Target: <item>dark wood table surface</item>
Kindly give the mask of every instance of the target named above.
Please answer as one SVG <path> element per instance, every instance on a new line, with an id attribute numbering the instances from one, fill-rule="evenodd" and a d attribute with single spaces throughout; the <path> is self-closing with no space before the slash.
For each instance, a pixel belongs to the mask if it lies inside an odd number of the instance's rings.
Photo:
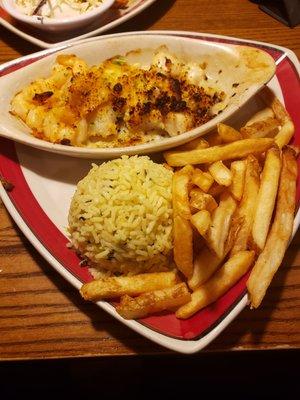
<path id="1" fill-rule="evenodd" d="M 38 254 L 16 226 L 1 202 L 0 212 L 0 360 L 12 360 L 121 355 L 169 354 L 170 352 L 142 337 L 125 327 L 94 305 L 83 301 L 76 290 L 54 271 L 50 265 Z M 257 4 L 244 0 L 225 0 L 216 2 L 209 0 L 161 0 L 156 2 L 141 14 L 117 28 L 113 32 L 140 30 L 184 30 L 213 33 L 268 42 L 291 48 L 300 58 L 300 26 L 291 29 L 259 10 Z M 204 352 L 210 352 L 242 350 L 289 349 L 300 349 L 300 231 L 291 244 L 281 267 L 273 281 L 261 307 L 257 311 L 244 310 L 236 319 Z M 39 50 L 37 47 L 19 38 L 5 29 L 0 27 L 0 61 L 5 62 Z"/>

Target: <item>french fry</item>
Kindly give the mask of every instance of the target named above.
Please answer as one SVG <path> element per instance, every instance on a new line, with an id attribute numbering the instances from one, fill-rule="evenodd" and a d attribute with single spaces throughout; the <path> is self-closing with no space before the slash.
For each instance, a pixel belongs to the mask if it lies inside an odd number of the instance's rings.
<path id="1" fill-rule="evenodd" d="M 219 145 L 223 143 L 221 137 L 217 131 L 214 131 L 204 136 L 205 140 L 209 143 L 209 146 L 215 146 Z"/>
<path id="2" fill-rule="evenodd" d="M 270 107 L 267 107 L 257 112 L 246 122 L 245 126 L 248 126 L 256 122 L 262 121 L 267 119 L 270 118 L 274 118 L 275 115 L 273 111 Z"/>
<path id="3" fill-rule="evenodd" d="M 206 210 L 212 213 L 212 212 L 218 205 L 214 198 L 214 197 L 209 194 L 202 192 L 201 189 L 195 188 L 190 191 L 190 206 L 200 211 L 201 210 Z"/>
<path id="4" fill-rule="evenodd" d="M 241 225 L 237 235 L 236 236 L 235 242 L 231 251 L 231 256 L 240 251 L 247 249 L 248 242 L 251 234 L 254 215 L 257 203 L 257 198 L 260 182 L 260 167 L 258 162 L 256 158 L 252 155 L 247 157 L 247 165 L 245 177 L 244 191 L 243 194 L 242 199 L 236 213 L 235 212 L 234 219 L 240 220 Z"/>
<path id="5" fill-rule="evenodd" d="M 183 173 L 181 169 L 180 171 L 176 171 L 173 175 L 172 184 L 172 191 L 173 209 L 174 215 L 180 215 L 188 220 L 190 218 L 191 214 L 189 202 L 189 191 L 190 177 L 188 173 Z"/>
<path id="6" fill-rule="evenodd" d="M 277 120 L 279 121 L 281 125 L 285 125 L 283 124 L 291 119 L 289 114 L 283 105 L 275 95 L 269 90 L 269 100 L 271 104 L 270 104 L 273 111 Z"/>
<path id="7" fill-rule="evenodd" d="M 208 170 L 211 175 L 218 184 L 225 186 L 230 186 L 232 182 L 232 174 L 230 170 L 221 162 L 223 161 L 216 161 L 209 166 Z"/>
<path id="8" fill-rule="evenodd" d="M 235 211 L 237 206 L 236 202 L 230 194 L 224 191 L 221 195 L 219 206 L 213 211 L 211 218 L 212 221 L 206 235 L 207 243 L 210 248 L 219 258 L 223 258 L 225 248 L 225 244 L 230 228 L 232 217 Z"/>
<path id="9" fill-rule="evenodd" d="M 289 114 L 283 105 L 270 89 L 266 87 L 263 92 L 263 96 L 265 100 L 271 107 L 274 113 L 276 118 L 279 122 L 281 126 L 281 128 L 278 133 L 275 137 L 275 141 L 280 149 L 287 145 L 291 139 L 293 135 L 295 130 L 293 122 Z"/>
<path id="10" fill-rule="evenodd" d="M 189 201 L 189 186 L 192 174 L 193 167 L 188 165 L 173 174 L 172 185 L 173 209 L 174 231 L 174 260 L 178 268 L 185 276 L 190 277 L 193 271 L 193 230 L 190 222 L 191 212 Z"/>
<path id="11" fill-rule="evenodd" d="M 192 183 L 197 186 L 205 192 L 207 192 L 210 188 L 214 182 L 214 179 L 209 172 L 204 172 L 199 169 L 200 168 L 195 168 L 192 177 Z"/>
<path id="12" fill-rule="evenodd" d="M 177 147 L 176 146 L 176 150 L 180 150 L 181 151 L 198 149 L 205 148 L 209 147 L 209 143 L 204 139 L 201 137 L 193 140 Z"/>
<path id="13" fill-rule="evenodd" d="M 273 147 L 267 151 L 265 162 L 261 178 L 261 181 L 257 199 L 257 206 L 255 211 L 252 229 L 252 238 L 255 245 L 258 249 L 262 250 L 264 247 L 268 232 L 275 204 L 281 168 L 280 150 L 276 147 Z"/>
<path id="14" fill-rule="evenodd" d="M 201 249 L 195 257 L 194 264 L 194 268 L 192 277 L 188 281 L 188 285 L 193 291 L 206 282 L 214 273 L 230 251 L 234 242 L 237 233 L 239 229 L 239 224 L 235 224 L 234 226 L 232 225 L 227 238 L 225 246 L 224 253 L 222 258 L 220 258 L 206 246 Z"/>
<path id="15" fill-rule="evenodd" d="M 211 276 L 217 269 L 221 262 L 222 262 L 223 258 L 219 258 L 216 254 L 208 249 L 208 247 L 204 247 L 195 257 L 193 274 L 189 280 L 188 279 L 188 284 L 191 289 L 194 290 L 207 281 Z"/>
<path id="16" fill-rule="evenodd" d="M 275 142 L 281 150 L 285 145 L 287 145 L 289 143 L 293 136 L 295 131 L 294 125 L 292 121 L 293 120 L 287 120 L 282 126 L 278 133 L 275 137 Z"/>
<path id="17" fill-rule="evenodd" d="M 296 195 L 297 163 L 294 151 L 291 148 L 285 147 L 282 153 L 282 168 L 280 176 L 279 186 L 274 220 L 264 248 L 257 260 L 252 270 L 249 278 L 247 284 L 251 306 L 252 308 L 256 308 L 260 305 L 271 282 L 282 261 L 291 237 L 293 229 Z"/>
<path id="18" fill-rule="evenodd" d="M 254 260 L 255 252 L 253 251 L 241 251 L 230 258 L 209 280 L 193 292 L 191 296 L 191 301 L 182 306 L 176 311 L 176 315 L 178 318 L 185 319 L 190 317 L 198 311 L 214 302 L 224 294 L 247 272 Z"/>
<path id="19" fill-rule="evenodd" d="M 184 218 L 180 215 L 174 216 L 174 250 L 173 248 L 174 256 L 174 260 L 179 270 L 188 278 L 192 276 L 193 270 L 193 230 L 190 221 Z"/>
<path id="20" fill-rule="evenodd" d="M 234 198 L 238 201 L 240 201 L 242 197 L 244 188 L 245 177 L 246 167 L 246 160 L 240 160 L 236 161 L 233 161 L 231 164 L 232 182 L 229 188 L 230 191 Z"/>
<path id="21" fill-rule="evenodd" d="M 200 235 L 204 236 L 206 233 L 211 224 L 211 217 L 209 211 L 205 210 L 201 210 L 196 213 L 197 214 L 192 215 L 191 220 L 191 222 L 200 234 Z"/>
<path id="22" fill-rule="evenodd" d="M 229 126 L 222 123 L 219 123 L 217 127 L 219 136 L 222 138 L 222 142 L 225 143 L 230 143 L 239 140 L 243 139 L 243 138 L 240 132 L 233 128 Z"/>
<path id="23" fill-rule="evenodd" d="M 209 190 L 208 194 L 209 194 L 215 198 L 216 198 L 221 195 L 221 194 L 227 190 L 227 187 L 220 185 L 216 182 L 215 181 Z"/>
<path id="24" fill-rule="evenodd" d="M 200 149 L 182 152 L 170 151 L 164 153 L 164 156 L 169 165 L 178 167 L 190 164 L 196 164 L 211 163 L 223 160 L 240 159 L 245 157 L 254 152 L 260 153 L 269 149 L 274 144 L 274 139 L 270 138 L 259 138 L 255 139 L 245 139 L 219 146 L 210 147 L 206 149 Z"/>
<path id="25" fill-rule="evenodd" d="M 241 133 L 244 138 L 254 138 L 273 137 L 279 132 L 280 126 L 280 125 L 277 119 L 272 117 L 269 117 L 264 120 L 253 122 L 252 124 L 244 126 L 240 130 Z"/>
<path id="26" fill-rule="evenodd" d="M 121 298 L 120 304 L 116 307 L 116 311 L 125 319 L 134 319 L 146 317 L 147 315 L 152 314 L 166 310 L 172 310 L 187 303 L 191 299 L 191 295 L 185 283 L 180 283 L 175 286 L 164 289 L 142 294 L 140 296 L 133 298 L 127 295 Z"/>
<path id="27" fill-rule="evenodd" d="M 133 296 L 141 294 L 141 293 L 165 288 L 173 286 L 177 283 L 178 279 L 177 275 L 175 271 L 171 271 L 167 272 L 147 273 L 131 276 L 110 277 L 93 281 L 83 284 L 80 290 L 81 296 L 86 300 L 97 300 L 114 298 L 122 296 L 126 294 Z"/>

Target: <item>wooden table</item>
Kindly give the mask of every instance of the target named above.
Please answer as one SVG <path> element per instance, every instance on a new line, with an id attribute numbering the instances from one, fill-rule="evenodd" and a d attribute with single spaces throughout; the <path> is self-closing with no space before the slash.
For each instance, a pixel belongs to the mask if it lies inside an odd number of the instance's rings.
<path id="1" fill-rule="evenodd" d="M 48 265 L 28 242 L 9 216 L 2 203 L 0 213 L 0 359 L 8 360 L 71 357 L 152 354 L 166 354 L 170 352 L 154 344 L 123 326 L 93 304 L 84 302 L 75 290 Z M 300 26 L 290 29 L 259 10 L 257 5 L 248 1 L 226 0 L 216 2 L 209 0 L 166 0 L 158 1 L 140 15 L 114 31 L 145 30 L 163 29 L 170 30 L 186 30 L 228 35 L 249 39 L 254 39 L 288 47 L 300 57 Z M 300 249 L 300 231 L 291 244 L 284 261 L 272 284 L 260 309 L 253 311 L 245 309 L 238 317 L 205 351 L 210 352 L 219 351 L 300 348 Z M 15 36 L 1 27 L 0 60 L 4 62 L 39 50 L 38 48 Z"/>

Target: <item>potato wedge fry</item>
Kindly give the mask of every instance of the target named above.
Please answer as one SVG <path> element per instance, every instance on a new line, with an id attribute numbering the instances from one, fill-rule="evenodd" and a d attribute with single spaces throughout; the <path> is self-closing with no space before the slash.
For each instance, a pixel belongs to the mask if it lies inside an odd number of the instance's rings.
<path id="1" fill-rule="evenodd" d="M 147 315 L 152 314 L 166 310 L 172 310 L 187 303 L 191 299 L 191 295 L 185 283 L 180 283 L 175 286 L 164 289 L 142 294 L 140 296 L 133 298 L 127 295 L 121 298 L 120 304 L 116 307 L 116 311 L 125 319 L 134 319 L 146 317 Z"/>
<path id="2" fill-rule="evenodd" d="M 209 172 L 204 172 L 199 169 L 200 168 L 195 168 L 192 177 L 192 183 L 197 186 L 205 192 L 207 192 L 210 188 L 214 182 L 214 179 Z"/>
<path id="3" fill-rule="evenodd" d="M 209 228 L 211 224 L 211 216 L 208 210 L 202 210 L 200 211 L 199 211 L 191 217 L 191 222 L 200 234 L 200 235 L 204 236 Z"/>
<path id="4" fill-rule="evenodd" d="M 223 143 L 221 137 L 217 131 L 214 131 L 204 136 L 205 140 L 209 143 L 209 146 L 215 146 L 219 145 Z"/>
<path id="5" fill-rule="evenodd" d="M 227 187 L 220 185 L 216 182 L 214 182 L 214 183 L 209 190 L 208 194 L 209 194 L 215 198 L 216 198 L 221 195 L 221 194 L 227 190 Z"/>
<path id="6" fill-rule="evenodd" d="M 219 206 L 213 211 L 211 218 L 211 225 L 208 230 L 206 235 L 207 243 L 210 249 L 220 258 L 224 257 L 225 244 L 230 228 L 232 218 L 237 206 L 236 202 L 230 194 L 224 191 L 221 195 Z"/>
<path id="7" fill-rule="evenodd" d="M 179 270 L 187 277 L 191 276 L 193 271 L 193 230 L 190 222 L 191 212 L 189 201 L 189 186 L 193 170 L 192 166 L 188 165 L 180 170 L 175 172 L 173 176 L 172 185 L 173 208 L 174 230 L 174 260 Z"/>
<path id="8" fill-rule="evenodd" d="M 219 123 L 217 127 L 218 131 L 218 133 L 222 139 L 222 142 L 225 143 L 230 143 L 239 140 L 243 139 L 243 138 L 240 132 L 233 128 L 229 126 L 222 123 Z"/>
<path id="9" fill-rule="evenodd" d="M 194 290 L 206 282 L 214 273 L 230 251 L 234 242 L 237 233 L 239 229 L 239 224 L 235 224 L 237 225 L 231 226 L 226 242 L 223 256 L 224 257 L 220 258 L 206 246 L 202 248 L 195 257 L 194 262 L 194 268 L 192 277 L 188 280 L 188 284 L 191 289 Z"/>
<path id="10" fill-rule="evenodd" d="M 268 150 L 275 141 L 271 138 L 259 138 L 257 139 L 244 139 L 220 146 L 216 146 L 205 149 L 200 149 L 183 152 L 169 151 L 164 153 L 164 156 L 169 165 L 178 167 L 190 164 L 196 164 L 211 163 L 222 160 L 239 159 L 246 157 L 254 151 L 258 153 Z"/>
<path id="11" fill-rule="evenodd" d="M 189 220 L 191 213 L 189 202 L 189 191 L 190 177 L 188 173 L 183 173 L 181 169 L 180 171 L 176 171 L 173 175 L 172 184 L 172 193 L 173 209 L 174 215 L 180 215 L 185 218 Z"/>
<path id="12" fill-rule="evenodd" d="M 190 206 L 200 211 L 201 210 L 206 210 L 212 213 L 212 212 L 218 205 L 214 198 L 214 197 L 209 194 L 202 192 L 201 189 L 195 188 L 190 191 Z"/>
<path id="13" fill-rule="evenodd" d="M 291 237 L 293 229 L 296 195 L 297 163 L 294 151 L 290 148 L 286 147 L 283 151 L 282 156 L 282 168 L 280 178 L 277 201 L 274 220 L 264 248 L 257 260 L 252 270 L 249 278 L 247 284 L 250 299 L 251 307 L 256 308 L 260 305 L 271 282 L 282 261 Z"/>
<path id="14" fill-rule="evenodd" d="M 209 143 L 204 139 L 201 137 L 199 138 L 197 138 L 189 142 L 184 144 L 177 147 L 176 146 L 176 150 L 184 151 L 189 150 L 200 149 L 209 147 Z"/>
<path id="15" fill-rule="evenodd" d="M 208 169 L 211 175 L 218 184 L 225 186 L 230 186 L 232 182 L 232 174 L 230 170 L 224 165 L 222 161 L 218 161 L 211 164 Z"/>
<path id="16" fill-rule="evenodd" d="M 275 142 L 281 150 L 285 145 L 288 145 L 294 134 L 295 130 L 294 124 L 293 124 L 292 120 L 287 120 L 282 126 L 278 133 L 275 137 Z"/>
<path id="17" fill-rule="evenodd" d="M 264 248 L 275 204 L 281 168 L 280 150 L 276 147 L 273 147 L 267 151 L 265 162 L 261 178 L 260 186 L 257 198 L 257 204 L 254 216 L 252 231 L 252 237 L 255 247 L 261 250 Z"/>
<path id="18" fill-rule="evenodd" d="M 279 122 L 276 118 L 270 117 L 264 120 L 253 122 L 252 124 L 248 125 L 245 126 L 240 129 L 241 135 L 245 138 L 254 138 L 273 137 L 279 132 L 280 126 Z"/>
<path id="19" fill-rule="evenodd" d="M 248 126 L 256 122 L 262 121 L 267 119 L 270 118 L 274 118 L 275 115 L 273 111 L 270 107 L 263 108 L 265 109 L 260 110 L 256 113 L 246 122 L 245 126 Z"/>
<path id="20" fill-rule="evenodd" d="M 287 145 L 291 139 L 293 135 L 295 130 L 293 122 L 289 114 L 283 105 L 270 89 L 266 87 L 263 92 L 263 96 L 265 100 L 271 107 L 275 115 L 275 118 L 280 122 L 281 128 L 275 138 L 276 143 L 280 149 Z"/>
<path id="21" fill-rule="evenodd" d="M 258 162 L 256 158 L 252 155 L 247 157 L 247 165 L 245 177 L 244 191 L 243 194 L 242 199 L 236 213 L 235 212 L 234 218 L 241 222 L 240 229 L 236 237 L 235 242 L 231 251 L 231 256 L 235 254 L 240 251 L 247 249 L 248 242 L 251 236 L 254 214 L 256 209 L 257 203 L 257 198 L 259 189 L 260 181 L 260 167 Z"/>
<path id="22" fill-rule="evenodd" d="M 240 160 L 236 161 L 233 161 L 231 164 L 232 182 L 229 188 L 230 191 L 233 196 L 237 201 L 241 200 L 243 194 L 245 178 L 246 166 L 247 165 L 246 160 Z"/>
<path id="23" fill-rule="evenodd" d="M 216 270 L 221 263 L 223 259 L 218 257 L 215 253 L 208 249 L 208 247 L 204 247 L 195 257 L 194 262 L 194 267 L 193 274 L 189 280 L 188 279 L 188 284 L 191 289 L 194 290 L 207 281 Z"/>
<path id="24" fill-rule="evenodd" d="M 161 289 L 173 286 L 179 281 L 175 271 L 168 271 L 170 272 L 147 273 L 131 276 L 108 277 L 108 278 L 96 280 L 83 284 L 80 290 L 81 296 L 86 300 L 99 300 L 119 297 L 126 294 L 131 295 L 138 295 L 145 292 Z"/>
<path id="25" fill-rule="evenodd" d="M 184 218 L 180 215 L 174 216 L 174 250 L 173 248 L 174 256 L 174 260 L 179 270 L 188 278 L 192 275 L 193 271 L 193 230 L 190 221 Z"/>
<path id="26" fill-rule="evenodd" d="M 176 312 L 176 316 L 179 318 L 185 319 L 190 317 L 198 311 L 203 308 L 214 302 L 224 294 L 247 272 L 254 260 L 255 252 L 253 251 L 241 251 L 230 258 L 208 281 L 193 292 L 191 297 L 191 301 L 180 307 Z"/>
<path id="27" fill-rule="evenodd" d="M 283 105 L 275 95 L 269 90 L 270 95 L 269 100 L 271 103 L 271 107 L 274 113 L 276 118 L 280 123 L 282 125 L 286 122 L 290 120 L 291 120 L 289 113 L 287 111 Z"/>
<path id="28" fill-rule="evenodd" d="M 185 165 L 184 167 L 177 171 L 175 172 L 180 175 L 185 175 L 189 177 L 190 180 L 192 176 L 194 171 L 194 167 L 191 165 Z"/>

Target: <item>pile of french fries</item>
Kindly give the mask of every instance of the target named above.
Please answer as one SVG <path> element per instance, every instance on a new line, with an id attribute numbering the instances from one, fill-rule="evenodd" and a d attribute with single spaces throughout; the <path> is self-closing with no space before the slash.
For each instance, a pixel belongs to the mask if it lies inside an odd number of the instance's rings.
<path id="1" fill-rule="evenodd" d="M 168 272 L 148 273 L 128 277 L 124 276 L 96 280 L 83 285 L 80 292 L 86 300 L 121 299 L 115 309 L 122 317 L 129 319 L 134 319 L 167 310 L 175 311 L 177 318 L 186 319 L 215 301 L 225 293 L 248 271 L 252 268 L 247 284 L 250 308 L 258 308 L 273 277 L 281 263 L 292 235 L 295 209 L 298 149 L 288 145 L 294 133 L 294 125 L 285 108 L 266 88 L 263 94 L 266 108 L 255 115 L 239 130 L 224 124 L 219 124 L 217 131 L 197 139 L 164 154 L 168 166 L 174 169 L 172 186 L 174 229 L 174 260 L 178 270 Z"/>

